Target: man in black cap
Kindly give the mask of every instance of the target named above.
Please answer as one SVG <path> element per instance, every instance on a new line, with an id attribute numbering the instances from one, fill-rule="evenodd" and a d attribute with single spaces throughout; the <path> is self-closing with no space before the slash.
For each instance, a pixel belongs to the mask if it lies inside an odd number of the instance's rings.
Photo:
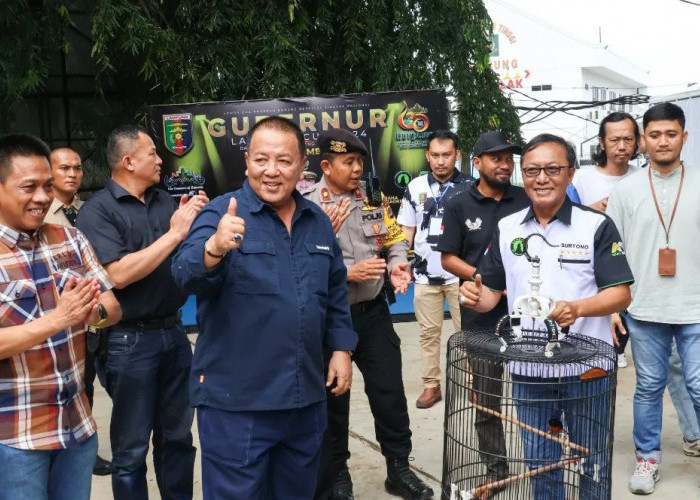
<path id="1" fill-rule="evenodd" d="M 433 497 L 433 491 L 411 471 L 407 460 L 412 448 L 410 426 L 401 368 L 400 340 L 393 328 L 384 289 L 386 272 L 394 292 L 405 293 L 411 279 L 407 259 L 408 244 L 384 196 L 380 203 L 372 202 L 361 179 L 363 171 L 363 156 L 368 154 L 366 147 L 354 134 L 346 130 L 333 129 L 321 134 L 318 140 L 323 178 L 304 196 L 323 207 L 331 216 L 347 269 L 348 295 L 354 329 L 360 338 L 352 358 L 364 376 L 365 389 L 375 421 L 376 436 L 387 464 L 386 490 L 407 499 L 424 499 Z M 328 448 L 316 495 L 320 498 L 329 497 L 323 490 L 325 479 L 329 481 L 330 499 L 353 499 L 352 483 L 347 465 L 350 392 L 337 397 L 328 395 L 329 426 L 326 437 Z M 334 210 L 342 204 L 348 204 L 346 209 Z"/>
<path id="2" fill-rule="evenodd" d="M 443 220 L 443 232 L 438 241 L 436 250 L 442 252 L 441 263 L 445 270 L 459 277 L 461 282 L 471 279 L 490 242 L 499 220 L 528 206 L 530 202 L 523 188 L 511 185 L 510 179 L 514 169 L 513 153 L 520 154 L 521 148 L 511 142 L 499 131 L 488 131 L 479 136 L 473 150 L 473 163 L 481 177 L 466 190 L 453 197 L 445 204 Z M 505 440 L 501 420 L 481 411 L 475 423 L 481 452 L 490 480 L 504 479 L 509 472 L 505 459 L 494 459 L 493 456 L 506 457 Z M 493 329 L 500 317 L 507 314 L 507 301 L 505 295 L 497 306 L 489 313 L 477 313 L 473 310 L 460 307 L 462 330 Z M 502 388 L 500 380 L 502 368 L 490 365 L 484 368 L 483 377 L 474 377 L 473 387 L 476 394 L 499 394 Z M 482 397 L 480 404 L 495 409 L 500 408 L 500 398 Z M 474 365 L 472 369 L 475 373 L 480 367 Z"/>

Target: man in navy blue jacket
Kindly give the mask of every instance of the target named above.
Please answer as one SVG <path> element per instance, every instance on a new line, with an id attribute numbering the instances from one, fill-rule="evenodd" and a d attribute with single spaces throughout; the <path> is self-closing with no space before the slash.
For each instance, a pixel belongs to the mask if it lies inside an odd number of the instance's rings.
<path id="1" fill-rule="evenodd" d="M 247 178 L 242 189 L 217 198 L 203 209 L 172 262 L 174 279 L 188 292 L 197 294 L 199 336 L 194 356 L 190 384 L 192 405 L 196 406 L 202 454 L 202 474 L 204 498 L 250 499 L 261 498 L 305 499 L 313 496 L 326 420 L 325 387 L 336 384 L 332 394 L 339 395 L 350 389 L 352 373 L 350 355 L 358 340 L 352 327 L 347 296 L 346 268 L 329 219 L 314 203 L 303 199 L 294 188 L 306 163 L 303 135 L 295 124 L 278 116 L 264 119 L 253 127 L 246 156 Z M 324 378 L 324 348 L 332 352 L 328 373 Z"/>

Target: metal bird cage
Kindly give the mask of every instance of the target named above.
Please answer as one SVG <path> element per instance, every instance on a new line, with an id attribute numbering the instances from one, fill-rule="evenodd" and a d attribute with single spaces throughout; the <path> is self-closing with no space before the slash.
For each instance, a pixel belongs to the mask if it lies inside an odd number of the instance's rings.
<path id="1" fill-rule="evenodd" d="M 617 379 L 616 355 L 612 346 L 600 340 L 583 335 L 571 334 L 559 338 L 555 349 L 550 349 L 552 337 L 548 331 L 540 330 L 503 326 L 499 337 L 493 331 L 464 331 L 453 335 L 448 342 L 447 356 L 442 495 L 443 500 L 483 499 L 544 500 L 609 499 L 611 494 L 611 477 L 614 434 L 614 409 Z"/>

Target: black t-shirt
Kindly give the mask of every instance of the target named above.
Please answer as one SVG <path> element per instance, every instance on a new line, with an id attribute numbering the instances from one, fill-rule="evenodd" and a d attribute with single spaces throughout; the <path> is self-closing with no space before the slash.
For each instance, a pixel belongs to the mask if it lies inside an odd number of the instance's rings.
<path id="1" fill-rule="evenodd" d="M 105 188 L 97 192 L 82 206 L 75 224 L 86 236 L 95 250 L 101 264 L 105 265 L 149 246 L 169 230 L 171 217 L 178 206 L 170 195 L 163 190 L 152 187 L 145 192 L 145 204 L 132 196 L 121 186 L 110 179 Z M 171 256 L 168 256 L 152 273 L 140 280 L 122 289 L 112 289 L 122 308 L 122 321 L 133 321 L 154 319 L 174 315 L 184 303 L 187 297 L 174 282 L 171 271 Z"/>
<path id="2" fill-rule="evenodd" d="M 482 195 L 478 190 L 479 180 L 467 189 L 448 200 L 444 206 L 443 231 L 437 244 L 436 251 L 455 254 L 474 267 L 478 267 L 482 257 L 489 245 L 498 221 L 502 218 L 530 206 L 530 201 L 523 188 L 516 186 L 509 186 L 505 191 L 500 201 Z M 503 315 L 507 314 L 507 301 L 504 295 L 498 305 L 491 311 L 481 314 L 466 308 L 461 307 L 462 328 L 491 328 Z"/>

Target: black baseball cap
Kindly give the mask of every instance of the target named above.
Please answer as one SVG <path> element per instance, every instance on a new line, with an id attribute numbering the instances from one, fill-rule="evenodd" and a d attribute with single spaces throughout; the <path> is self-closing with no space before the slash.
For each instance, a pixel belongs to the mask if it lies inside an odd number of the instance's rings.
<path id="1" fill-rule="evenodd" d="M 484 153 L 493 153 L 508 150 L 516 154 L 520 155 L 522 150 L 521 146 L 514 144 L 507 139 L 501 131 L 488 131 L 481 134 L 475 143 L 472 153 L 474 157 L 480 156 Z"/>
<path id="2" fill-rule="evenodd" d="M 368 155 L 368 151 L 366 147 L 356 135 L 345 129 L 330 129 L 320 134 L 317 143 L 321 154 L 341 154 L 355 152 L 359 152 L 364 155 Z"/>

